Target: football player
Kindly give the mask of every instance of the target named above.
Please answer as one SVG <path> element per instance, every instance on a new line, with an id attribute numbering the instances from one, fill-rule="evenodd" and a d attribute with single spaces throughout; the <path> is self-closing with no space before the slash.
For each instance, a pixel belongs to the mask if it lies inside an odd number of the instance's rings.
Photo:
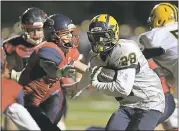
<path id="1" fill-rule="evenodd" d="M 12 126 L 12 123 L 10 121 L 11 119 L 18 129 L 25 130 L 40 130 L 39 126 L 36 123 L 32 117 L 27 110 L 23 107 L 24 103 L 24 100 L 23 95 L 24 95 L 22 87 L 18 83 L 13 80 L 9 79 L 10 75 L 9 74 L 9 70 L 7 67 L 7 63 L 5 59 L 6 56 L 4 52 L 3 48 L 1 48 L 1 60 L 0 58 L 1 64 L 1 83 L 2 81 L 1 92 L 2 99 L 1 104 L 2 102 L 1 108 L 1 112 L 5 114 L 5 117 L 9 117 L 10 119 L 10 120 L 6 119 L 4 120 L 8 120 L 6 124 L 4 125 L 7 125 L 3 128 L 8 129 Z"/>
<path id="2" fill-rule="evenodd" d="M 175 109 L 175 102 L 173 97 L 171 93 L 170 92 L 170 88 L 166 81 L 166 80 L 165 76 L 166 77 L 162 69 L 163 68 L 161 68 L 151 59 L 149 59 L 148 62 L 150 68 L 154 70 L 154 72 L 156 72 L 159 77 L 160 78 L 163 90 L 163 91 L 165 94 L 165 108 L 164 112 L 160 118 L 158 122 L 158 124 L 162 123 L 166 120 L 171 116 Z M 86 128 L 87 131 L 90 130 L 105 130 L 105 128 L 104 127 L 90 126 Z"/>
<path id="3" fill-rule="evenodd" d="M 85 65 L 79 61 L 82 59 L 82 55 L 79 52 L 77 48 L 79 43 L 79 38 L 78 33 L 76 27 L 70 18 L 64 15 L 60 14 L 53 14 L 55 15 L 51 15 L 45 23 L 44 26 L 45 37 L 48 42 L 53 42 L 57 44 L 60 49 L 64 52 L 66 60 L 67 60 L 67 64 L 72 65 L 78 70 L 80 68 L 81 70 L 81 65 Z M 62 88 L 62 92 L 57 93 L 49 97 L 50 94 L 54 94 L 52 93 L 55 92 L 54 88 L 50 88 L 47 92 L 46 96 L 44 98 L 41 102 L 40 106 L 44 109 L 46 113 L 56 125 L 67 110 L 67 107 L 65 93 L 69 93 L 69 95 L 73 94 L 77 91 L 76 88 L 77 84 L 80 80 L 82 76 L 81 72 L 76 72 L 75 81 L 70 81 L 73 79 L 67 78 L 63 78 L 60 82 L 60 87 Z M 53 112 L 57 112 L 55 117 Z M 61 104 L 58 107 L 57 104 Z M 48 98 L 48 100 L 45 99 Z"/>
<path id="4" fill-rule="evenodd" d="M 152 10 L 149 18 L 148 19 L 148 23 L 150 30 L 150 31 L 144 33 L 139 36 L 139 40 L 140 42 L 144 47 L 144 55 L 148 58 L 153 58 L 154 56 L 154 59 L 161 67 L 165 69 L 173 75 L 177 82 L 178 64 L 178 53 L 177 49 L 178 31 L 178 9 L 176 6 L 169 3 L 158 3 Z"/>
<path id="5" fill-rule="evenodd" d="M 91 77 L 91 83 L 92 87 L 105 94 L 109 96 L 115 97 L 117 101 L 119 101 L 120 105 L 119 109 L 114 113 L 112 115 L 106 127 L 106 130 L 154 130 L 161 116 L 164 111 L 165 105 L 165 99 L 160 80 L 156 73 L 154 73 L 152 69 L 149 68 L 148 63 L 141 51 L 134 41 L 130 40 L 123 39 L 119 39 L 119 27 L 117 21 L 111 16 L 107 14 L 101 14 L 96 16 L 92 19 L 87 33 L 93 52 L 97 53 L 97 55 L 91 59 L 92 72 Z M 109 75 L 106 75 L 104 69 L 107 68 Z M 98 79 L 104 74 L 104 80 Z M 95 63 L 95 58 L 99 62 Z"/>
<path id="6" fill-rule="evenodd" d="M 51 121 L 52 123 L 57 124 L 62 116 L 64 108 L 66 103 L 65 98 L 63 94 L 61 86 L 65 86 L 61 84 L 66 79 L 69 81 L 76 81 L 73 75 L 75 72 L 72 65 L 68 62 L 63 49 L 63 52 L 61 46 L 65 46 L 67 48 L 70 44 L 72 35 L 71 30 L 67 30 L 60 32 L 59 29 L 63 27 L 58 23 L 61 17 L 66 19 L 66 16 L 55 15 L 48 18 L 44 24 L 44 34 L 47 41 L 35 47 L 33 54 L 31 55 L 27 66 L 23 72 L 18 82 L 24 86 L 25 96 L 25 104 L 27 105 L 34 106 L 42 108 L 45 113 Z M 70 29 L 73 28 L 65 25 L 69 23 L 64 23 L 65 29 L 66 27 Z M 65 42 L 61 44 L 61 38 L 63 37 Z M 72 22 L 68 18 L 66 22 Z M 49 40 L 51 37 L 51 41 Z"/>
<path id="7" fill-rule="evenodd" d="M 149 31 L 144 33 L 139 36 L 139 41 L 144 47 L 143 54 L 148 58 L 153 58 L 156 63 L 174 77 L 177 86 L 178 80 L 178 76 L 177 78 L 178 70 L 178 49 L 177 51 L 178 42 L 177 44 L 178 38 L 178 9 L 175 5 L 168 3 L 158 3 L 152 10 L 149 18 L 148 19 L 148 24 L 150 29 Z M 177 118 L 176 118 L 172 116 L 177 116 L 175 113 L 178 111 L 174 111 L 176 112 L 168 119 L 168 121 L 171 125 L 172 128 L 176 128 L 178 127 L 177 122 Z"/>
<path id="8" fill-rule="evenodd" d="M 8 62 L 7 67 L 10 71 L 11 76 L 10 77 L 10 78 L 16 80 L 17 82 L 19 78 L 22 71 L 27 63 L 28 59 L 32 53 L 35 47 L 42 43 L 43 39 L 44 41 L 43 25 L 47 18 L 47 14 L 42 10 L 38 8 L 34 7 L 31 8 L 28 8 L 22 15 L 20 18 L 20 24 L 22 31 L 20 36 L 16 36 L 8 39 L 3 42 L 3 48 L 6 53 L 7 57 L 6 58 L 7 64 Z M 27 109 L 39 126 L 41 130 L 51 130 L 49 129 L 55 130 L 59 130 L 59 128 L 50 122 L 50 121 L 40 110 L 36 108 L 30 107 L 31 108 L 27 108 Z"/>
<path id="9" fill-rule="evenodd" d="M 29 57 L 33 51 L 35 46 L 36 46 L 42 42 L 44 38 L 43 29 L 43 25 L 47 17 L 47 14 L 42 10 L 38 8 L 34 7 L 30 8 L 28 8 L 22 15 L 20 18 L 20 24 L 22 31 L 22 35 L 19 35 L 12 37 L 8 39 L 3 42 L 3 48 L 7 56 L 6 59 L 8 63 L 8 67 L 10 71 L 11 75 L 11 79 L 18 81 L 21 71 L 23 70 L 26 64 Z"/>

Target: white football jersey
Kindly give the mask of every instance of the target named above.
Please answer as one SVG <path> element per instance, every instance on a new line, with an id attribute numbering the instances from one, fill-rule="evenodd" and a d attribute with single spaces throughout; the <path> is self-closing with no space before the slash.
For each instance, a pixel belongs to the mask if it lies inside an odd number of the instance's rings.
<path id="1" fill-rule="evenodd" d="M 98 66 L 106 66 L 109 68 L 118 70 L 117 71 L 117 77 L 115 81 L 107 83 L 108 82 L 100 82 L 96 80 L 95 83 L 92 79 L 92 85 L 96 88 L 101 92 L 107 95 L 117 97 L 123 97 L 124 99 L 120 101 L 120 105 L 122 106 L 126 106 L 134 108 L 140 108 L 146 110 L 152 109 L 157 110 L 163 112 L 165 104 L 165 100 L 160 80 L 156 73 L 151 69 L 149 68 L 148 63 L 141 51 L 140 49 L 134 41 L 130 40 L 120 39 L 119 44 L 114 47 L 112 51 L 107 55 L 106 60 L 102 60 L 99 56 L 93 57 L 92 58 L 90 64 L 91 62 L 91 67 Z M 132 91 L 134 95 L 130 95 L 128 94 Z"/>
<path id="2" fill-rule="evenodd" d="M 141 36 L 144 35 L 148 38 L 149 42 L 144 42 L 140 44 L 143 44 L 145 48 L 161 47 L 165 50 L 165 54 L 162 55 L 158 57 L 154 57 L 156 58 L 154 60 L 162 67 L 167 70 L 174 75 L 174 76 L 177 81 L 178 65 L 178 48 L 177 50 L 178 42 L 178 23 L 173 23 L 162 27 L 151 29 L 153 30 L 144 33 L 140 35 L 139 40 Z"/>

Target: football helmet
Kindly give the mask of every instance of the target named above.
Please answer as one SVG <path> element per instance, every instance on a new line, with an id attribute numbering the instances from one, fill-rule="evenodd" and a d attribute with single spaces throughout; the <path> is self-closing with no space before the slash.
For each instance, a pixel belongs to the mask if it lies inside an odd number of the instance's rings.
<path id="1" fill-rule="evenodd" d="M 152 29 L 156 27 L 160 27 L 165 25 L 169 23 L 176 22 L 178 21 L 178 8 L 176 6 L 169 3 L 160 3 L 156 5 L 152 10 L 150 14 L 150 17 L 149 17 L 147 22 L 150 29 Z"/>
<path id="2" fill-rule="evenodd" d="M 23 32 L 23 34 L 22 35 L 25 40 L 30 43 L 34 45 L 36 45 L 40 44 L 43 40 L 44 36 L 43 29 L 43 25 L 47 18 L 47 14 L 42 10 L 38 8 L 34 7 L 30 8 L 28 8 L 20 17 L 21 28 Z"/>
<path id="3" fill-rule="evenodd" d="M 87 33 L 89 41 L 90 41 L 93 52 L 99 53 L 108 51 L 112 49 L 115 45 L 117 42 L 118 44 L 119 36 L 119 27 L 117 21 L 111 16 L 107 14 L 102 14 L 95 16 L 91 21 L 91 23 L 89 25 L 89 31 Z"/>
<path id="4" fill-rule="evenodd" d="M 71 19 L 68 17 L 64 15 L 60 14 L 56 14 L 49 16 L 45 23 L 44 24 L 44 35 L 47 41 L 56 43 L 59 47 L 60 46 L 67 48 L 70 48 L 74 46 L 78 46 L 79 42 L 79 38 L 78 33 L 76 27 L 73 23 Z"/>

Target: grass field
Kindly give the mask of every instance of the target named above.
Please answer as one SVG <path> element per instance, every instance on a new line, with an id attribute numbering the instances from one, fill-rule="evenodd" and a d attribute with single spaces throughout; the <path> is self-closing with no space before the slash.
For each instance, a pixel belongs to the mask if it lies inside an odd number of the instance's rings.
<path id="1" fill-rule="evenodd" d="M 92 91 L 90 94 L 86 93 L 85 95 L 85 93 L 81 96 L 74 100 L 68 100 L 68 111 L 66 121 L 67 130 L 83 130 L 87 127 L 91 125 L 96 126 L 100 126 L 104 127 L 109 119 L 112 113 L 116 111 L 118 108 L 119 104 L 114 98 L 105 96 L 106 95 L 99 95 L 99 93 L 94 92 L 94 95 Z M 155 128 L 156 131 L 159 130 L 165 130 L 163 126 L 161 124 Z M 101 97 L 98 97 L 99 96 Z"/>
<path id="2" fill-rule="evenodd" d="M 82 130 L 86 128 L 87 126 L 92 125 L 101 126 L 105 126 L 112 113 L 117 109 L 119 104 L 115 100 L 114 98 L 102 96 L 98 97 L 93 95 L 92 96 L 88 94 L 85 97 L 85 92 L 83 95 L 74 100 L 68 100 L 68 112 L 66 122 L 67 129 L 75 129 Z"/>

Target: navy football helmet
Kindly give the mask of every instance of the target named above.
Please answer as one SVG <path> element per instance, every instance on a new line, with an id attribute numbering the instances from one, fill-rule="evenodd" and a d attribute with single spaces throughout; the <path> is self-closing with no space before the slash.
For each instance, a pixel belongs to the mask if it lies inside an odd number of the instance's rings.
<path id="1" fill-rule="evenodd" d="M 56 14 L 49 16 L 49 17 L 44 24 L 44 35 L 47 41 L 56 43 L 57 44 L 66 48 L 69 48 L 74 46 L 78 46 L 79 42 L 79 38 L 76 27 L 73 23 L 71 19 L 68 17 L 64 15 L 60 14 Z"/>

